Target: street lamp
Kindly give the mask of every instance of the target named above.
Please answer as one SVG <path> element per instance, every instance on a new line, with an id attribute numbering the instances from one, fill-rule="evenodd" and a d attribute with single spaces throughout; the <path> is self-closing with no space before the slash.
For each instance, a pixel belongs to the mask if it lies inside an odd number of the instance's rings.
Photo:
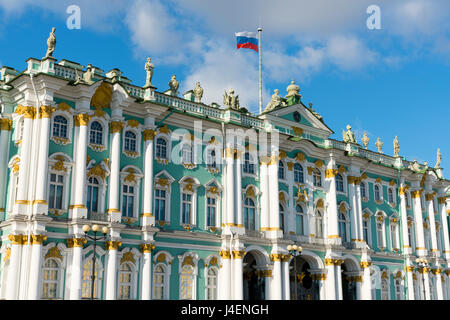
<path id="1" fill-rule="evenodd" d="M 292 256 L 293 256 L 294 268 L 294 284 L 295 282 L 294 291 L 295 289 L 294 295 L 294 299 L 297 300 L 297 266 L 296 257 L 300 255 L 301 255 L 302 249 L 302 247 L 294 244 L 295 245 L 289 245 L 288 244 L 287 249 Z"/>
<path id="2" fill-rule="evenodd" d="M 416 262 L 418 265 L 422 270 L 422 275 L 423 293 L 423 299 L 426 300 L 426 292 L 425 285 L 424 274 L 426 270 L 427 266 L 428 268 L 428 263 L 426 259 L 422 258 L 418 258 L 417 257 Z"/>
<path id="3" fill-rule="evenodd" d="M 94 284 L 95 280 L 96 260 L 96 249 L 97 241 L 104 240 L 106 239 L 108 231 L 108 227 L 104 226 L 101 231 L 103 235 L 99 236 L 97 236 L 97 231 L 98 233 L 100 227 L 96 224 L 93 225 L 92 228 L 89 225 L 85 224 L 82 229 L 85 234 L 85 239 L 88 239 L 92 241 L 94 246 L 93 249 L 93 256 L 92 260 L 93 262 L 93 266 L 91 280 L 91 300 L 95 299 L 94 298 Z M 93 236 L 88 235 L 88 232 L 91 230 L 91 228 L 94 234 Z"/>

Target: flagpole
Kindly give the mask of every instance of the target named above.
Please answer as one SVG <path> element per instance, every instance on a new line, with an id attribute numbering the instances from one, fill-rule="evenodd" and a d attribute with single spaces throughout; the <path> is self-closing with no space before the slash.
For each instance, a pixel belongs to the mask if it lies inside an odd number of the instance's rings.
<path id="1" fill-rule="evenodd" d="M 259 107 L 260 115 L 262 112 L 262 62 L 261 43 L 261 35 L 262 29 L 260 26 L 258 29 L 258 43 L 259 63 Z"/>

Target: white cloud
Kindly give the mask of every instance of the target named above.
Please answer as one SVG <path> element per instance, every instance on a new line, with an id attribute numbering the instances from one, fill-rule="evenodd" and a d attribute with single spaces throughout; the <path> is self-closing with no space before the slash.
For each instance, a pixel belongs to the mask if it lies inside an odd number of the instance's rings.
<path id="1" fill-rule="evenodd" d="M 368 64 L 375 62 L 377 55 L 376 53 L 365 46 L 358 38 L 351 36 L 343 36 L 339 35 L 330 39 L 327 45 L 326 54 L 329 59 L 329 61 L 344 70 L 351 70 L 360 68 Z"/>

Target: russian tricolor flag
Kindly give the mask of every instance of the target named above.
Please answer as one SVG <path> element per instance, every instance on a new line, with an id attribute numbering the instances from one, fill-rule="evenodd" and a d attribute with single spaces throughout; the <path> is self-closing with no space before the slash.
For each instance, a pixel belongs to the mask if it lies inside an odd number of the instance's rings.
<path id="1" fill-rule="evenodd" d="M 252 49 L 258 52 L 258 41 L 257 34 L 254 32 L 237 32 L 239 33 L 235 33 L 235 34 L 237 38 L 237 49 L 242 48 L 247 48 Z"/>

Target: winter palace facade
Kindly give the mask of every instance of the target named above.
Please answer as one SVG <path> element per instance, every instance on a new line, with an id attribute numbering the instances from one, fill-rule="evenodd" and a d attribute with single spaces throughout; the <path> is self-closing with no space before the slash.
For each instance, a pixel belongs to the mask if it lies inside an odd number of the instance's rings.
<path id="1" fill-rule="evenodd" d="M 154 86 L 137 87 L 117 69 L 106 72 L 94 66 L 85 67 L 75 62 L 48 57 L 43 59 L 28 58 L 26 70 L 19 72 L 9 67 L 1 68 L 0 97 L 0 232 L 1 238 L 0 299 L 228 299 L 247 300 L 271 299 L 326 300 L 444 300 L 450 298 L 449 185 L 439 165 L 432 167 L 370 150 L 351 139 L 353 133 L 348 128 L 343 141 L 331 139 L 332 132 L 319 114 L 302 102 L 298 86 L 293 82 L 288 86 L 286 98 L 275 95 L 264 112 L 255 116 L 240 106 L 232 90 L 224 95 L 224 105 L 202 103 L 199 88 L 180 95 L 173 76 L 169 90 L 159 93 Z M 94 244 L 82 229 L 85 224 L 108 228 L 106 236 Z"/>

